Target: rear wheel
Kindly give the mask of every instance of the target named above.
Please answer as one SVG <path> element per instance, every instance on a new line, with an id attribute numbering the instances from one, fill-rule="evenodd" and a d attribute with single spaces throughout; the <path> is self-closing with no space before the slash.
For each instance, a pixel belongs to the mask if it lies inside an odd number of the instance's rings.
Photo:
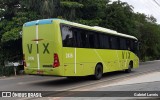
<path id="1" fill-rule="evenodd" d="M 98 80 L 102 78 L 103 70 L 102 65 L 98 64 L 99 65 L 96 65 L 94 77 L 94 79 Z"/>
<path id="2" fill-rule="evenodd" d="M 132 70 L 133 66 L 131 62 L 130 62 L 128 67 L 129 68 L 125 70 L 126 73 L 130 73 Z"/>

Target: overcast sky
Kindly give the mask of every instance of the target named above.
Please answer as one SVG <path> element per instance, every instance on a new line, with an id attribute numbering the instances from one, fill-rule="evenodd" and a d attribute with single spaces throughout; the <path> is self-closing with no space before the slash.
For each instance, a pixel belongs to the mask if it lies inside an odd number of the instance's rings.
<path id="1" fill-rule="evenodd" d="M 128 4 L 133 6 L 134 8 L 134 12 L 146 13 L 144 14 L 149 15 L 150 15 L 154 16 L 157 20 L 157 23 L 160 24 L 160 0 L 121 0 L 119 1 L 125 2 L 129 3 Z M 110 0 L 113 1 L 118 1 L 116 0 Z"/>

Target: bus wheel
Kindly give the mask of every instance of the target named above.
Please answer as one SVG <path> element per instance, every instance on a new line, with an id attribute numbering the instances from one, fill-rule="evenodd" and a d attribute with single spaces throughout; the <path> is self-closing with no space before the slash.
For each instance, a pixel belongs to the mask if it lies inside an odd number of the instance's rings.
<path id="1" fill-rule="evenodd" d="M 132 67 L 133 67 L 131 62 L 130 62 L 128 67 L 129 68 L 125 70 L 126 73 L 130 73 L 132 71 Z"/>
<path id="2" fill-rule="evenodd" d="M 102 65 L 98 64 L 99 65 L 96 65 L 94 77 L 94 79 L 98 80 L 102 78 L 103 70 Z"/>

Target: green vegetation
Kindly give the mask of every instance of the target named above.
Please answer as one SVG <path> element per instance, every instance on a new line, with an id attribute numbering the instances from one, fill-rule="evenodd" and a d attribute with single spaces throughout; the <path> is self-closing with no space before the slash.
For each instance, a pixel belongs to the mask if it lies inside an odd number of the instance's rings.
<path id="1" fill-rule="evenodd" d="M 4 61 L 15 61 L 22 58 L 22 52 L 21 39 L 22 27 L 23 23 L 34 20 L 45 18 L 60 18 L 80 23 L 93 26 L 99 26 L 115 30 L 122 33 L 136 36 L 140 42 L 140 58 L 142 61 L 149 60 L 160 59 L 160 25 L 156 24 L 156 19 L 152 16 L 148 16 L 144 14 L 140 13 L 133 13 L 133 7 L 124 2 L 118 1 L 112 3 L 108 0 L 0 0 L 0 66 L 4 66 Z"/>

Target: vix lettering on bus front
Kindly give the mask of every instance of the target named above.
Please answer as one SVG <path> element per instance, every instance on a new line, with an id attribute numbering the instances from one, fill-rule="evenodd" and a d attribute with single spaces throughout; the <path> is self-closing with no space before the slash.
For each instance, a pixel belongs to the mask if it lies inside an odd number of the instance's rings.
<path id="1" fill-rule="evenodd" d="M 130 52 L 126 51 L 122 51 L 122 59 L 130 59 L 130 54 L 131 56 Z"/>
<path id="2" fill-rule="evenodd" d="M 47 54 L 45 53 L 49 54 L 50 53 L 48 49 L 49 45 L 49 43 L 45 43 L 41 44 L 43 45 L 43 54 Z M 31 54 L 34 48 L 33 49 L 33 44 L 27 44 L 27 46 L 29 54 Z M 36 44 L 36 51 L 38 55 L 39 52 L 39 44 Z"/>

